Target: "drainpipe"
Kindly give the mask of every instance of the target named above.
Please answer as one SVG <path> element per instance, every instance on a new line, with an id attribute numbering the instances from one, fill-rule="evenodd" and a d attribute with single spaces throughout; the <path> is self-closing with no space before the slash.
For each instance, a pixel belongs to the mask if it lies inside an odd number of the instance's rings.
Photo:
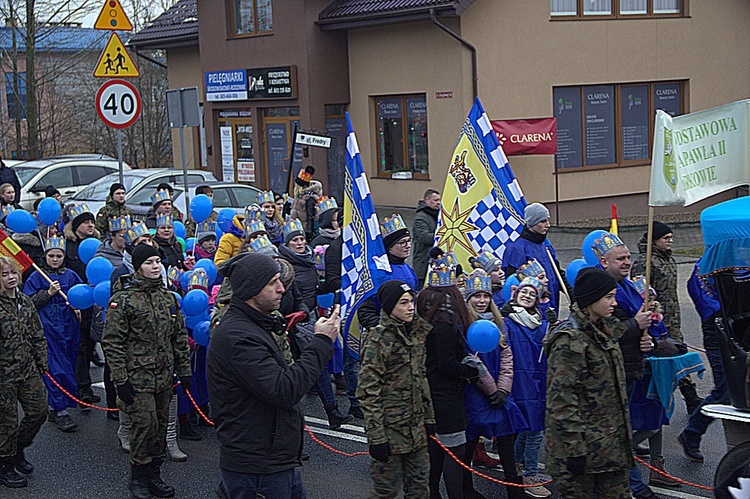
<path id="1" fill-rule="evenodd" d="M 463 45 L 470 50 L 472 61 L 472 83 L 474 100 L 476 100 L 478 93 L 477 61 L 476 48 L 469 42 L 453 31 L 445 25 L 438 21 L 435 14 L 435 10 L 431 8 L 429 13 L 434 24 L 457 40 Z"/>

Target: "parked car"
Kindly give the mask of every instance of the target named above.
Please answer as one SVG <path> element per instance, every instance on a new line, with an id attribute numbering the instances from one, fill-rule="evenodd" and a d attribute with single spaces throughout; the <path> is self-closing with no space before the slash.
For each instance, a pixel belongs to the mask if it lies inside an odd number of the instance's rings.
<path id="1" fill-rule="evenodd" d="M 218 212 L 225 208 L 232 208 L 239 214 L 244 214 L 244 208 L 256 202 L 261 189 L 243 184 L 219 182 L 207 182 L 202 185 L 210 185 L 213 190 L 213 198 L 214 210 Z M 145 220 L 147 212 L 152 207 L 150 197 L 152 193 L 143 191 L 130 197 L 129 197 L 126 204 L 133 210 L 133 218 L 140 220 Z M 174 191 L 174 204 L 182 213 L 186 213 L 185 200 L 182 185 L 177 185 Z M 189 185 L 190 198 L 194 198 L 194 190 L 199 184 Z"/>
<path id="2" fill-rule="evenodd" d="M 68 155 L 51 157 L 43 159 L 27 161 L 13 166 L 22 187 L 20 199 L 20 203 L 24 209 L 31 211 L 36 200 L 45 197 L 45 188 L 49 185 L 55 186 L 60 192 L 64 201 L 76 194 L 85 187 L 108 174 L 119 171 L 118 160 L 105 155 L 94 154 Z M 124 170 L 129 171 L 130 167 L 124 163 Z"/>
<path id="3" fill-rule="evenodd" d="M 131 170 L 125 173 L 123 180 L 126 190 L 126 202 L 130 205 L 132 199 L 140 200 L 144 199 L 148 200 L 159 184 L 165 182 L 175 187 L 183 184 L 183 174 L 180 170 L 168 168 L 152 168 L 148 169 Z M 85 202 L 91 211 L 95 213 L 105 204 L 111 184 L 119 181 L 119 174 L 110 174 L 93 183 L 74 196 L 70 198 L 69 202 Z M 216 182 L 216 178 L 211 172 L 200 170 L 188 170 L 188 184 L 200 185 L 200 183 Z M 137 205 L 142 201 L 136 201 Z"/>

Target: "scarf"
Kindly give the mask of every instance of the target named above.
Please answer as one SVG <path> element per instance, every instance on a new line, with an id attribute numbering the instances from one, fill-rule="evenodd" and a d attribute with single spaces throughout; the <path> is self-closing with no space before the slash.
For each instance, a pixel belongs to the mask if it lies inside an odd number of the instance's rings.
<path id="1" fill-rule="evenodd" d="M 313 251 L 308 244 L 305 247 L 305 251 L 302 253 L 297 253 L 293 251 L 286 245 L 283 245 L 278 248 L 282 257 L 294 265 L 313 267 L 315 266 Z"/>
<path id="2" fill-rule="evenodd" d="M 541 234 L 531 231 L 528 227 L 524 226 L 520 237 L 524 239 L 528 240 L 533 243 L 539 244 L 544 242 L 546 238 L 546 234 Z"/>
<path id="3" fill-rule="evenodd" d="M 324 237 L 328 239 L 334 239 L 340 236 L 341 230 L 339 229 L 332 229 L 320 227 L 319 230 L 319 234 Z"/>
<path id="4" fill-rule="evenodd" d="M 539 313 L 530 314 L 525 308 L 518 305 L 514 305 L 513 308 L 515 312 L 512 313 L 508 316 L 517 323 L 530 329 L 534 329 L 538 328 L 541 324 L 541 317 Z"/>

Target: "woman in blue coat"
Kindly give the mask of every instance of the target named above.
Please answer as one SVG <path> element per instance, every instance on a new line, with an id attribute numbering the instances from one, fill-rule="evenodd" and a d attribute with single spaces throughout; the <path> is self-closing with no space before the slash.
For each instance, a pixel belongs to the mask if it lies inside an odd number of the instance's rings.
<path id="1" fill-rule="evenodd" d="M 24 286 L 24 294 L 29 295 L 37 310 L 42 324 L 48 347 L 49 373 L 70 393 L 77 396 L 77 386 L 75 376 L 75 367 L 79 348 L 80 326 L 79 312 L 70 307 L 59 292 L 67 294 L 72 286 L 83 283 L 81 278 L 73 271 L 63 266 L 65 258 L 65 239 L 54 237 L 46 240 L 44 244 L 44 263 L 41 268 L 53 282 L 51 284 L 37 271 L 32 273 Z M 64 394 L 47 378 L 43 377 L 47 390 L 50 409 L 49 419 L 57 424 L 58 428 L 65 432 L 71 432 L 78 426 L 68 413 L 67 408 L 76 406 L 75 402 Z"/>

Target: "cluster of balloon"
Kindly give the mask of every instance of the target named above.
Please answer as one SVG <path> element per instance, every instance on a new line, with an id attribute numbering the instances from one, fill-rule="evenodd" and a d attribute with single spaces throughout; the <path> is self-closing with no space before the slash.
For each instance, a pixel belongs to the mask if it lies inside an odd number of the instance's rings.
<path id="1" fill-rule="evenodd" d="M 213 284 L 217 277 L 217 268 L 215 264 L 210 258 L 204 258 L 197 261 L 192 269 L 201 269 L 205 270 L 208 276 L 209 280 L 209 286 Z"/>
<path id="2" fill-rule="evenodd" d="M 55 198 L 44 198 L 39 204 L 37 208 L 37 217 L 44 225 L 51 226 L 57 222 L 61 215 L 61 205 Z"/>
<path id="3" fill-rule="evenodd" d="M 95 286 L 102 282 L 109 280 L 115 267 L 113 265 L 109 260 L 104 257 L 100 256 L 91 259 L 86 266 L 86 276 L 90 285 Z"/>
<path id="4" fill-rule="evenodd" d="M 94 303 L 94 288 L 86 284 L 77 284 L 70 288 L 67 294 L 68 298 L 68 302 L 73 308 L 82 310 L 90 308 Z"/>
<path id="5" fill-rule="evenodd" d="M 99 239 L 91 237 L 84 240 L 79 243 L 78 250 L 78 257 L 84 264 L 88 264 L 91 260 L 98 249 L 101 243 Z"/>
<path id="6" fill-rule="evenodd" d="M 500 331 L 498 327 L 494 322 L 487 320 L 477 320 L 468 327 L 467 334 L 467 341 L 472 350 L 481 353 L 486 353 L 492 351 L 499 345 L 500 339 Z"/>
<path id="7" fill-rule="evenodd" d="M 100 282 L 94 287 L 93 292 L 93 297 L 94 303 L 103 308 L 106 308 L 110 298 L 111 287 L 111 283 L 109 279 Z"/>
<path id="8" fill-rule="evenodd" d="M 209 296 L 202 290 L 198 289 L 194 289 L 187 292 L 183 298 L 182 309 L 187 317 L 198 316 L 205 313 L 207 311 L 209 303 Z"/>
<path id="9" fill-rule="evenodd" d="M 204 346 L 208 346 L 209 342 L 210 334 L 210 321 L 205 320 L 198 323 L 193 329 L 193 338 L 199 345 Z"/>
<path id="10" fill-rule="evenodd" d="M 196 196 L 191 200 L 189 209 L 191 218 L 197 223 L 201 223 L 208 219 L 213 210 L 213 202 L 206 194 L 201 194 Z"/>

